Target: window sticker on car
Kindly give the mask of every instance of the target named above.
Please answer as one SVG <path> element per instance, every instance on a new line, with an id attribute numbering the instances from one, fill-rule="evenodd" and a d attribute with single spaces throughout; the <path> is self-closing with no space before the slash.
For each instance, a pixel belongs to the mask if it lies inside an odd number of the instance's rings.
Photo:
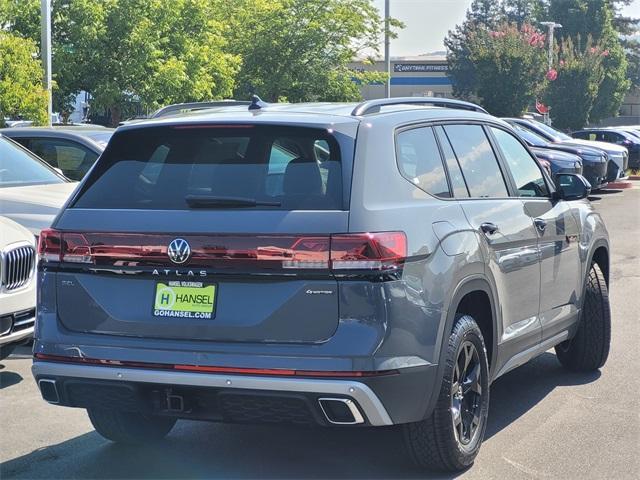
<path id="1" fill-rule="evenodd" d="M 214 317 L 215 313 L 215 309 L 216 285 L 205 285 L 201 282 L 177 281 L 170 281 L 166 283 L 160 282 L 156 284 L 153 315 L 157 317 L 169 317 L 203 319 L 210 319 Z"/>

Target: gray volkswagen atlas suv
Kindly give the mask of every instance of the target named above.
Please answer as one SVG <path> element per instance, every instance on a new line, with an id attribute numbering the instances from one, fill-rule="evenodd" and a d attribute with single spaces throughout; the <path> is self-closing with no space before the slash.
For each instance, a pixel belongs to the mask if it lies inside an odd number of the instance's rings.
<path id="1" fill-rule="evenodd" d="M 38 295 L 33 371 L 43 398 L 50 403 L 86 409 L 97 432 L 115 442 L 147 442 L 165 437 L 178 419 L 344 427 L 395 426 L 403 430 L 409 454 L 423 467 L 455 471 L 469 466 L 478 453 L 487 424 L 490 385 L 498 377 L 555 346 L 558 360 L 570 370 L 595 370 L 605 364 L 611 339 L 608 296 L 609 242 L 603 221 L 586 199 L 590 187 L 580 175 L 562 173 L 551 180 L 509 125 L 475 105 L 452 100 L 403 98 L 371 101 L 360 104 L 266 104 L 256 99 L 249 105 L 229 105 L 119 127 L 102 155 L 39 242 Z"/>

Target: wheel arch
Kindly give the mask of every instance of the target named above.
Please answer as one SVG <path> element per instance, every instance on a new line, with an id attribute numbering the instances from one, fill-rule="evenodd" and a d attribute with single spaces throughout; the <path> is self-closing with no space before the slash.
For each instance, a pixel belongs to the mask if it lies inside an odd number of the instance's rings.
<path id="1" fill-rule="evenodd" d="M 466 313 L 473 316 L 472 312 L 461 312 L 459 307 L 475 303 L 472 301 L 482 298 L 488 303 L 488 307 L 484 312 L 490 312 L 490 318 L 483 317 L 479 324 L 484 337 L 488 325 L 483 322 L 490 321 L 490 338 L 485 338 L 490 371 L 489 378 L 490 382 L 493 374 L 492 368 L 496 363 L 497 354 L 498 320 L 497 300 L 495 290 L 488 279 L 480 274 L 465 278 L 459 282 L 455 289 L 447 310 L 446 319 L 437 343 L 439 349 L 436 356 L 438 360 L 438 368 L 435 382 L 426 406 L 423 418 L 427 418 L 431 413 L 437 401 L 441 386 L 449 336 L 453 329 L 458 313 Z M 487 308 L 486 304 L 481 308 Z"/>
<path id="2" fill-rule="evenodd" d="M 587 272 L 590 268 L 592 263 L 596 263 L 600 268 L 604 276 L 607 287 L 609 287 L 610 265 L 609 250 L 609 246 L 607 242 L 602 239 L 594 244 L 593 250 L 591 255 L 590 260 L 587 264 Z"/>

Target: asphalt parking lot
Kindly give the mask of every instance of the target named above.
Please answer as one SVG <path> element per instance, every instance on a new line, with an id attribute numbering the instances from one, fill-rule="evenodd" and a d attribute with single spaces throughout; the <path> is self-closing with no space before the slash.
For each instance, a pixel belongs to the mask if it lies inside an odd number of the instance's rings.
<path id="1" fill-rule="evenodd" d="M 84 410 L 51 406 L 41 399 L 30 372 L 30 350 L 23 348 L 0 364 L 0 478 L 416 478 L 431 478 L 412 465 L 403 452 L 401 435 L 394 429 L 316 429 L 223 425 L 182 421 L 178 423 L 167 439 L 160 444 L 134 448 L 114 445 L 94 432 Z M 601 372 L 593 374 L 576 374 L 563 371 L 551 351 L 494 382 L 491 392 L 491 408 L 485 442 L 475 465 L 461 476 L 468 479 L 517 478 L 636 479 L 640 468 L 640 313 L 640 181 L 632 189 L 596 194 L 591 198 L 608 225 L 612 243 L 611 290 L 613 329 L 611 355 Z"/>

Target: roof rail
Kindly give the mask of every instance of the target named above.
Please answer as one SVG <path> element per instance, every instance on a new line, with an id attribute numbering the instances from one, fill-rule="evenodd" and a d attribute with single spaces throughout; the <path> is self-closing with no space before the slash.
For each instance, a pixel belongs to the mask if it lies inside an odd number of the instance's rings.
<path id="1" fill-rule="evenodd" d="M 219 100 L 221 101 L 198 102 L 194 102 L 174 104 L 163 107 L 151 114 L 148 118 L 157 118 L 177 113 L 193 111 L 216 107 L 226 106 L 251 105 L 251 101 L 225 100 Z"/>
<path id="2" fill-rule="evenodd" d="M 380 107 L 392 105 L 428 105 L 447 108 L 467 110 L 484 113 L 488 113 L 484 108 L 472 103 L 454 99 L 435 97 L 396 97 L 394 98 L 387 98 L 364 101 L 356 106 L 351 113 L 352 116 L 362 116 L 371 113 L 376 113 L 380 111 Z"/>

